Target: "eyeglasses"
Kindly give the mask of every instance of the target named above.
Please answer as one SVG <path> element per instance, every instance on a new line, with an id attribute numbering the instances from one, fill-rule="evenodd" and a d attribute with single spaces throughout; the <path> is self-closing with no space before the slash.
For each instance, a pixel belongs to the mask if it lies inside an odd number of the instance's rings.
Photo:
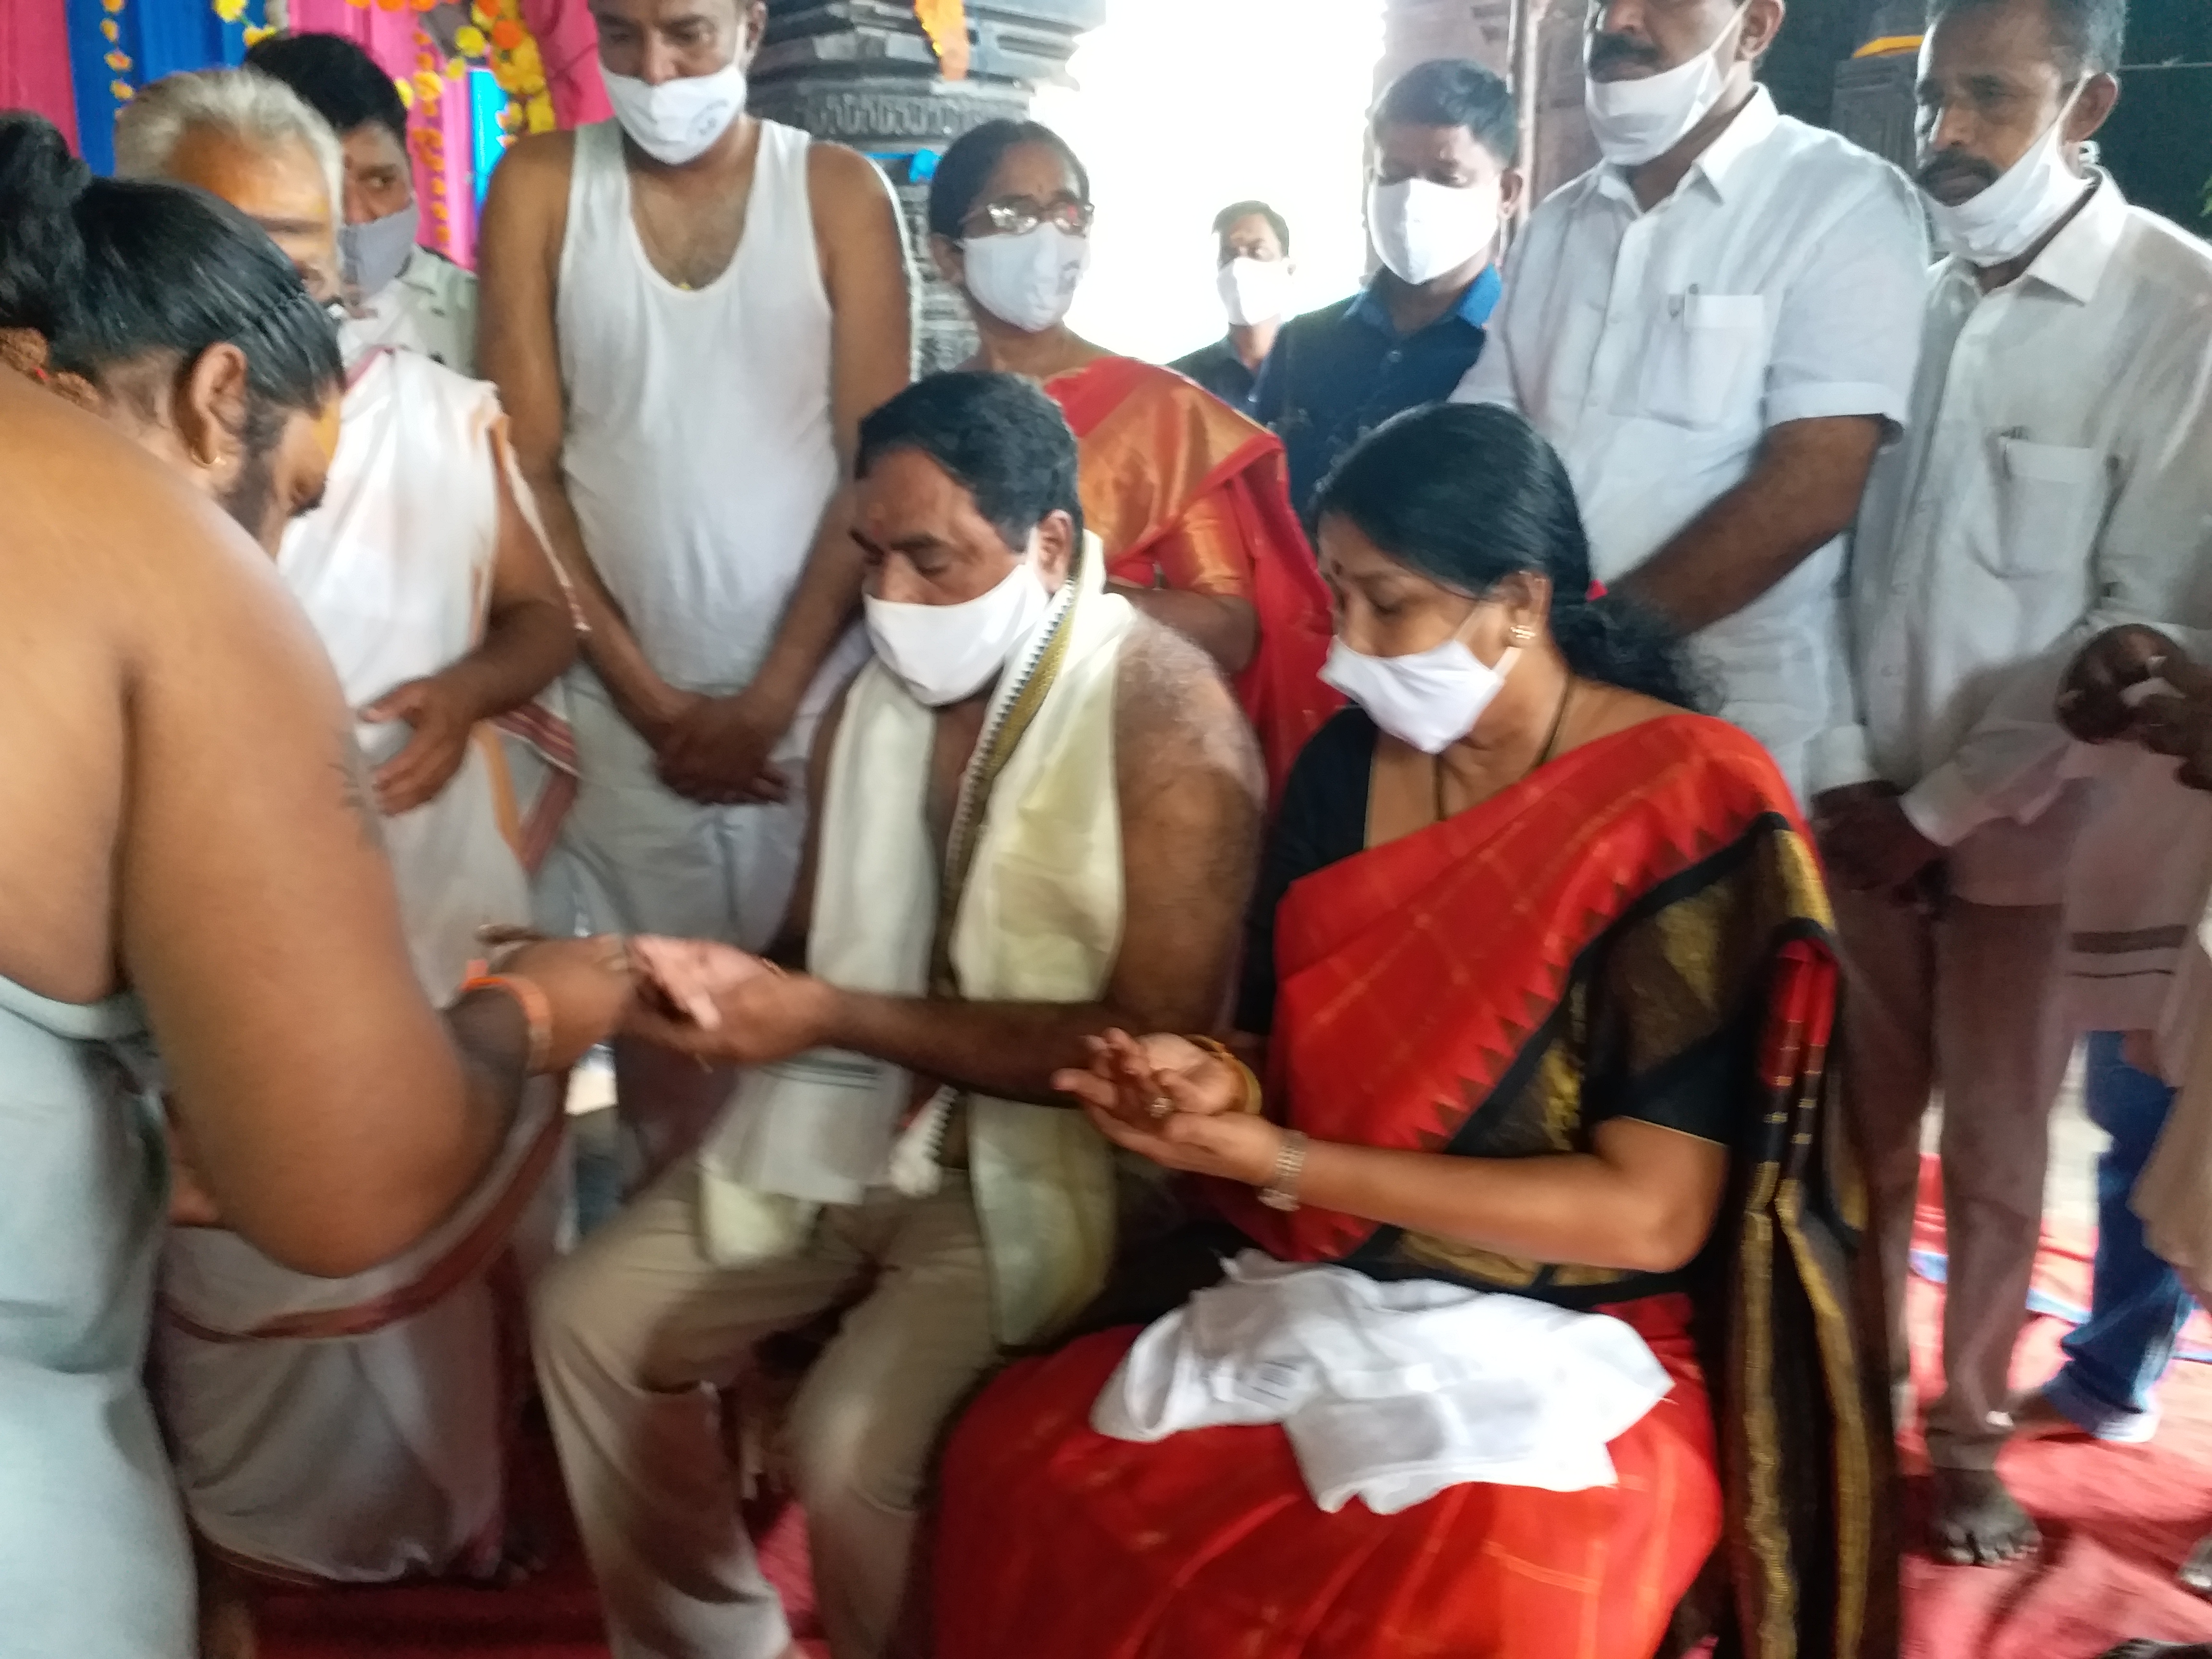
<path id="1" fill-rule="evenodd" d="M 1091 204 L 1062 198 L 1042 206 L 1028 198 L 1010 198 L 989 203 L 969 216 L 963 227 L 977 234 L 1024 235 L 1048 222 L 1072 235 L 1086 236 L 1091 226 L 1095 210 Z"/>

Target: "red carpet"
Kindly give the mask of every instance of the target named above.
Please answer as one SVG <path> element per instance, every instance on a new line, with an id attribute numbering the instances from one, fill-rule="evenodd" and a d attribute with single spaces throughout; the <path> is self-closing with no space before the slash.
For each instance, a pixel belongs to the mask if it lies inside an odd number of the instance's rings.
<path id="1" fill-rule="evenodd" d="M 2176 1586 L 2172 1575 L 2197 1536 L 2212 1528 L 2212 1365 L 2178 1364 L 2163 1387 L 2165 1420 L 2156 1443 L 2142 1449 L 2051 1441 L 2008 1450 L 2001 1471 L 2045 1530 L 2045 1547 L 2031 1560 L 2006 1569 L 1949 1568 L 1917 1555 L 1906 1562 L 1907 1659 L 2089 1659 L 2129 1635 L 2212 1641 L 2212 1607 Z M 504 1591 L 436 1585 L 271 1595 L 263 1607 L 264 1659 L 607 1659 L 591 1585 L 566 1516 L 541 1429 L 517 1501 L 558 1521 L 548 1571 L 520 1588 Z M 2086 1248 L 2081 1239 L 2048 1237 L 2038 1286 L 2059 1304 L 2087 1299 Z M 808 1607 L 804 1533 L 788 1514 L 763 1551 L 769 1571 L 794 1609 Z M 1942 1291 L 1917 1279 L 1911 1289 L 1917 1379 L 1926 1399 L 1936 1391 L 1936 1341 Z M 2059 1319 L 2037 1317 L 2021 1346 L 2016 1377 L 2027 1386 L 2055 1370 Z M 1916 1522 L 1926 1503 L 1924 1462 L 1916 1432 L 1906 1439 L 1907 1508 Z M 1923 1206 L 1922 1244 L 1941 1251 L 1941 1212 Z M 814 1636 L 810 1618 L 795 1619 L 802 1638 Z"/>
<path id="2" fill-rule="evenodd" d="M 517 1507 L 544 1520 L 548 1569 L 516 1589 L 504 1590 L 443 1583 L 315 1591 L 274 1590 L 259 1601 L 262 1659 L 607 1659 L 608 1650 L 592 1585 L 561 1491 L 548 1431 L 533 1414 L 524 1466 L 518 1473 Z M 813 1620 L 803 1522 L 792 1509 L 762 1547 L 763 1567 L 785 1595 L 795 1632 L 810 1655 L 827 1658 Z"/>
<path id="3" fill-rule="evenodd" d="M 2212 1366 L 2191 1363 L 2174 1365 L 2160 1390 L 2165 1416 L 2156 1441 L 2145 1448 L 2105 1445 L 2082 1439 L 2033 1443 L 2007 1450 L 1999 1471 L 2044 1530 L 2045 1546 L 2034 1557 L 2007 1568 L 1951 1567 L 1915 1554 L 1905 1565 L 1907 1659 L 2089 1659 L 2128 1636 L 2212 1641 L 2212 1606 L 2178 1586 L 2172 1574 L 2199 1536 L 2212 1529 Z M 2037 1304 L 2081 1306 L 2087 1300 L 2090 1240 L 2051 1231 L 2038 1264 Z M 1940 1389 L 1938 1349 L 1942 1290 L 1916 1277 L 1909 1293 L 1917 1383 L 1925 1401 Z M 2015 1358 L 2015 1384 L 2032 1387 L 2057 1369 L 2057 1341 L 2069 1327 L 2057 1316 L 2033 1317 Z M 1917 1524 L 1926 1506 L 1925 1460 L 1917 1431 L 1905 1437 L 1908 1517 Z M 1942 1209 L 1932 1178 L 1924 1189 L 1916 1246 L 1941 1252 Z M 2202 1336 L 2202 1317 L 2187 1339 Z"/>

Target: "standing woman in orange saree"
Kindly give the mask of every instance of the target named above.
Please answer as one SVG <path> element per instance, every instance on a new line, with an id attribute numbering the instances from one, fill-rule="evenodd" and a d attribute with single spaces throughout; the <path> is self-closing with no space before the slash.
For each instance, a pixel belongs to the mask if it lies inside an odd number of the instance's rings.
<path id="1" fill-rule="evenodd" d="M 1592 599 L 1585 538 L 1560 460 L 1516 414 L 1448 405 L 1401 415 L 1352 451 L 1321 491 L 1318 538 L 1340 627 L 1327 673 L 1355 700 L 1304 749 L 1279 805 L 1252 918 L 1239 1026 L 1269 1042 L 1264 1082 L 1212 1036 L 1109 1035 L 1086 1069 L 1054 1079 L 1125 1151 L 1202 1181 L 1232 1273 L 1146 1331 L 1108 1328 L 1004 1371 L 965 1416 L 947 1449 L 935 1559 L 939 1659 L 1649 1659 L 1717 1627 L 1721 1651 L 1757 1659 L 1893 1659 L 1895 1578 L 1885 1387 L 1861 1362 L 1882 1330 L 1872 1275 L 1853 1275 L 1862 1200 L 1822 1071 L 1838 984 L 1828 907 L 1808 835 L 1771 757 L 1737 729 L 1689 711 L 1681 655 L 1657 622 L 1620 599 Z M 1593 1368 L 1478 1338 L 1501 1313 L 1524 1330 L 1575 1329 L 1647 1352 L 1639 1416 L 1604 1433 L 1542 1416 L 1546 1401 L 1582 1398 Z M 1607 1440 L 1611 1480 L 1467 1472 L 1539 1431 Z M 1387 1476 L 1346 1501 L 1342 1473 L 1363 1451 Z M 1425 1340 L 1382 1367 L 1408 1319 Z"/>
<path id="2" fill-rule="evenodd" d="M 965 295 L 981 342 L 969 368 L 1018 373 L 1039 381 L 1060 405 L 1079 441 L 1085 522 L 1105 543 L 1110 584 L 1152 617 L 1191 637 L 1231 676 L 1260 738 L 1276 791 L 1299 750 L 1341 700 L 1316 677 L 1328 647 L 1328 599 L 1288 497 L 1286 464 L 1280 440 L 1177 374 L 1108 352 L 1076 335 L 1064 320 L 1088 261 L 1092 211 L 1087 172 L 1062 138 L 1041 124 L 999 119 L 971 131 L 949 148 L 933 178 L 929 210 L 932 253 L 942 275 Z"/>

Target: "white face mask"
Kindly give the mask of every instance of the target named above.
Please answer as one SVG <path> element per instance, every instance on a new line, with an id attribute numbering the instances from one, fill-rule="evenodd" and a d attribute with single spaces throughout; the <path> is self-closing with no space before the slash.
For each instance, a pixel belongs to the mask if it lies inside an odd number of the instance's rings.
<path id="1" fill-rule="evenodd" d="M 1033 551 L 992 589 L 969 601 L 943 606 L 864 598 L 865 619 L 877 653 L 920 702 L 940 708 L 976 694 L 1000 672 L 1047 613 L 1051 601 L 1038 573 Z"/>
<path id="2" fill-rule="evenodd" d="M 1291 273 L 1287 260 L 1261 260 L 1241 255 L 1219 268 L 1218 290 L 1231 325 L 1247 327 L 1279 319 L 1289 310 Z"/>
<path id="3" fill-rule="evenodd" d="M 602 69 L 602 76 L 616 117 L 629 137 L 649 155 L 667 166 L 681 166 L 698 158 L 713 146 L 746 108 L 747 82 L 744 69 L 734 64 L 708 75 L 671 80 L 654 85 Z"/>
<path id="4" fill-rule="evenodd" d="M 1395 657 L 1375 657 L 1356 651 L 1339 638 L 1334 642 L 1319 678 L 1359 705 L 1382 732 L 1432 757 L 1467 735 L 1498 695 L 1520 653 L 1510 646 L 1495 665 L 1485 665 L 1455 636 L 1427 651 Z"/>
<path id="5" fill-rule="evenodd" d="M 1405 283 L 1418 287 L 1465 265 L 1493 246 L 1498 227 L 1499 201 L 1496 190 L 1480 184 L 1456 189 L 1417 177 L 1387 185 L 1370 182 L 1367 206 L 1368 228 L 1383 264 Z"/>
<path id="6" fill-rule="evenodd" d="M 1940 246 L 1979 266 L 2001 265 L 2023 254 L 2052 228 L 2088 187 L 2088 181 L 2068 165 L 2063 128 L 2074 100 L 2069 97 L 2050 127 L 2019 160 L 1976 195 L 1954 206 L 1928 198 L 1928 205 Z"/>
<path id="7" fill-rule="evenodd" d="M 353 295 L 362 301 L 374 297 L 399 276 L 414 252 L 419 228 L 419 206 L 413 200 L 397 212 L 373 221 L 341 226 L 337 234 L 343 279 Z"/>
<path id="8" fill-rule="evenodd" d="M 1589 42 L 1586 37 L 1585 108 L 1594 137 L 1605 160 L 1623 167 L 1638 167 L 1667 152 L 1689 133 L 1718 104 L 1726 82 L 1716 50 L 1729 36 L 1729 24 L 1723 23 L 1719 37 L 1693 59 L 1649 77 L 1599 81 L 1586 71 Z"/>
<path id="9" fill-rule="evenodd" d="M 963 241 L 966 289 L 975 301 L 1000 319 L 1027 332 L 1043 332 L 1065 319 L 1090 259 L 1090 240 L 1051 223 L 1040 223 L 1026 233 L 974 237 Z"/>

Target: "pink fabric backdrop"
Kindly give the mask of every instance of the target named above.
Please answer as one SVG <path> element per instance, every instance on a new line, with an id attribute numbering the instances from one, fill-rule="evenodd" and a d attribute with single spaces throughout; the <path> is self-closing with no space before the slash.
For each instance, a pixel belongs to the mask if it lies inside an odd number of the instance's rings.
<path id="1" fill-rule="evenodd" d="M 0 108 L 23 108 L 35 111 L 51 119 L 74 147 L 77 133 L 64 0 L 0 0 Z"/>
<path id="2" fill-rule="evenodd" d="M 611 118 L 612 112 L 599 71 L 596 31 L 586 0 L 522 0 L 524 22 L 538 42 L 557 124 L 562 130 Z"/>

